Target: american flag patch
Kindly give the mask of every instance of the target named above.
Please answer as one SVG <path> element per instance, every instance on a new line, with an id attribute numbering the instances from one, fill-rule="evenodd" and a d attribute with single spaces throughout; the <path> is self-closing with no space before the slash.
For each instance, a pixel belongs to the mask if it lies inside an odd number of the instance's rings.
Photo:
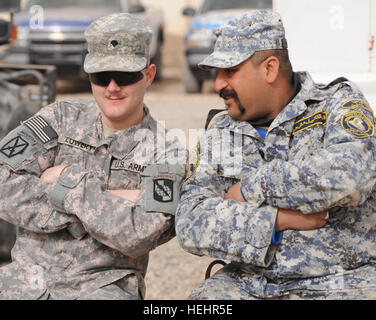
<path id="1" fill-rule="evenodd" d="M 44 144 L 52 140 L 57 138 L 58 136 L 54 129 L 40 116 L 36 116 L 36 117 L 30 119 L 24 122 L 23 124 L 27 126 Z"/>

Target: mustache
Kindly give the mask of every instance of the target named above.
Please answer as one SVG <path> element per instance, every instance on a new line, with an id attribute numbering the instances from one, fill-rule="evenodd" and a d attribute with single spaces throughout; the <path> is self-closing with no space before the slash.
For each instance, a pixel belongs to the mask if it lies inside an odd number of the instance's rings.
<path id="1" fill-rule="evenodd" d="M 247 111 L 246 110 L 242 104 L 241 104 L 237 94 L 235 90 L 231 89 L 229 90 L 225 89 L 221 89 L 219 93 L 219 96 L 224 99 L 230 98 L 234 98 L 238 103 L 238 107 L 241 114 L 243 114 Z"/>
<path id="2" fill-rule="evenodd" d="M 219 93 L 219 95 L 222 99 L 233 98 L 237 100 L 238 101 L 239 101 L 237 93 L 233 90 L 221 89 Z"/>

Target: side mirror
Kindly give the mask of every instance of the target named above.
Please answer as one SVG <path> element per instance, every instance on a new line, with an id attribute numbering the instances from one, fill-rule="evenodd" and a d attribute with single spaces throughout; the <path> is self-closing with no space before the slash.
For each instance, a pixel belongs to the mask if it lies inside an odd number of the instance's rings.
<path id="1" fill-rule="evenodd" d="M 196 10 L 194 8 L 190 7 L 185 7 L 182 12 L 183 15 L 188 16 L 194 16 L 196 12 Z"/>
<path id="2" fill-rule="evenodd" d="M 129 13 L 133 14 L 134 13 L 142 13 L 146 11 L 145 7 L 143 5 L 139 4 L 135 5 L 132 5 L 129 10 Z"/>

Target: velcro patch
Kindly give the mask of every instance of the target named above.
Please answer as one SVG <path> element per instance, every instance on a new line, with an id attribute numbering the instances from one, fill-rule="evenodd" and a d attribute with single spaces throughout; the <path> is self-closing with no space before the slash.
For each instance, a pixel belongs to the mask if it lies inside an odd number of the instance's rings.
<path id="1" fill-rule="evenodd" d="M 39 139 L 43 144 L 45 144 L 57 138 L 58 136 L 54 129 L 40 116 L 36 116 L 24 122 L 23 124 L 27 126 Z"/>
<path id="2" fill-rule="evenodd" d="M 0 150 L 0 152 L 4 154 L 6 157 L 10 158 L 17 155 L 21 153 L 27 148 L 29 144 L 21 137 L 17 136 L 5 144 Z"/>
<path id="3" fill-rule="evenodd" d="M 327 117 L 327 112 L 323 111 L 319 111 L 305 118 L 299 120 L 295 123 L 292 134 L 295 135 L 309 128 L 313 127 L 317 125 L 326 125 Z"/>
<path id="4" fill-rule="evenodd" d="M 365 115 L 363 113 L 355 111 L 351 111 L 344 114 L 341 119 L 341 126 L 348 132 L 352 135 L 357 138 L 366 138 L 374 135 L 375 129 L 373 122 Z"/>
<path id="5" fill-rule="evenodd" d="M 146 165 L 141 165 L 136 163 L 132 161 L 122 160 L 118 160 L 114 159 L 111 164 L 111 170 L 125 170 L 134 172 L 139 173 L 143 173 L 144 171 L 147 167 Z"/>
<path id="6" fill-rule="evenodd" d="M 358 109 L 363 109 L 370 112 L 372 114 L 373 114 L 373 110 L 372 109 L 367 102 L 361 99 L 351 99 L 342 104 L 342 106 L 340 107 L 351 110 Z"/>
<path id="7" fill-rule="evenodd" d="M 164 175 L 158 175 L 157 177 L 153 177 L 154 187 L 154 200 L 164 203 L 169 202 L 173 202 L 174 194 L 173 187 L 174 181 L 170 179 L 170 176 L 162 177 Z"/>
<path id="8" fill-rule="evenodd" d="M 89 152 L 90 153 L 94 153 L 96 149 L 96 147 L 88 145 L 88 144 L 81 142 L 65 136 L 61 136 L 58 138 L 58 142 L 61 144 L 69 145 L 69 146 L 77 148 L 83 151 Z"/>

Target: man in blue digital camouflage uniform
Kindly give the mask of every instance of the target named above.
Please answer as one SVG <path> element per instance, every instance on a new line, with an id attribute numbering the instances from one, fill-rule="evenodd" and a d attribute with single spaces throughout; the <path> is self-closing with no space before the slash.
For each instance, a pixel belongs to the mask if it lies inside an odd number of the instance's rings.
<path id="1" fill-rule="evenodd" d="M 218 29 L 215 51 L 199 65 L 203 68 L 217 68 L 218 74 L 214 86 L 224 100 L 228 110 L 217 115 L 211 122 L 197 149 L 196 163 L 181 189 L 181 202 L 178 207 L 176 221 L 177 236 L 182 247 L 193 254 L 204 255 L 232 261 L 192 291 L 189 299 L 376 299 L 376 240 L 375 155 L 374 116 L 372 110 L 357 87 L 345 78 L 339 78 L 327 85 L 315 84 L 307 72 L 293 72 L 289 61 L 284 29 L 280 16 L 272 11 L 251 11 Z"/>

